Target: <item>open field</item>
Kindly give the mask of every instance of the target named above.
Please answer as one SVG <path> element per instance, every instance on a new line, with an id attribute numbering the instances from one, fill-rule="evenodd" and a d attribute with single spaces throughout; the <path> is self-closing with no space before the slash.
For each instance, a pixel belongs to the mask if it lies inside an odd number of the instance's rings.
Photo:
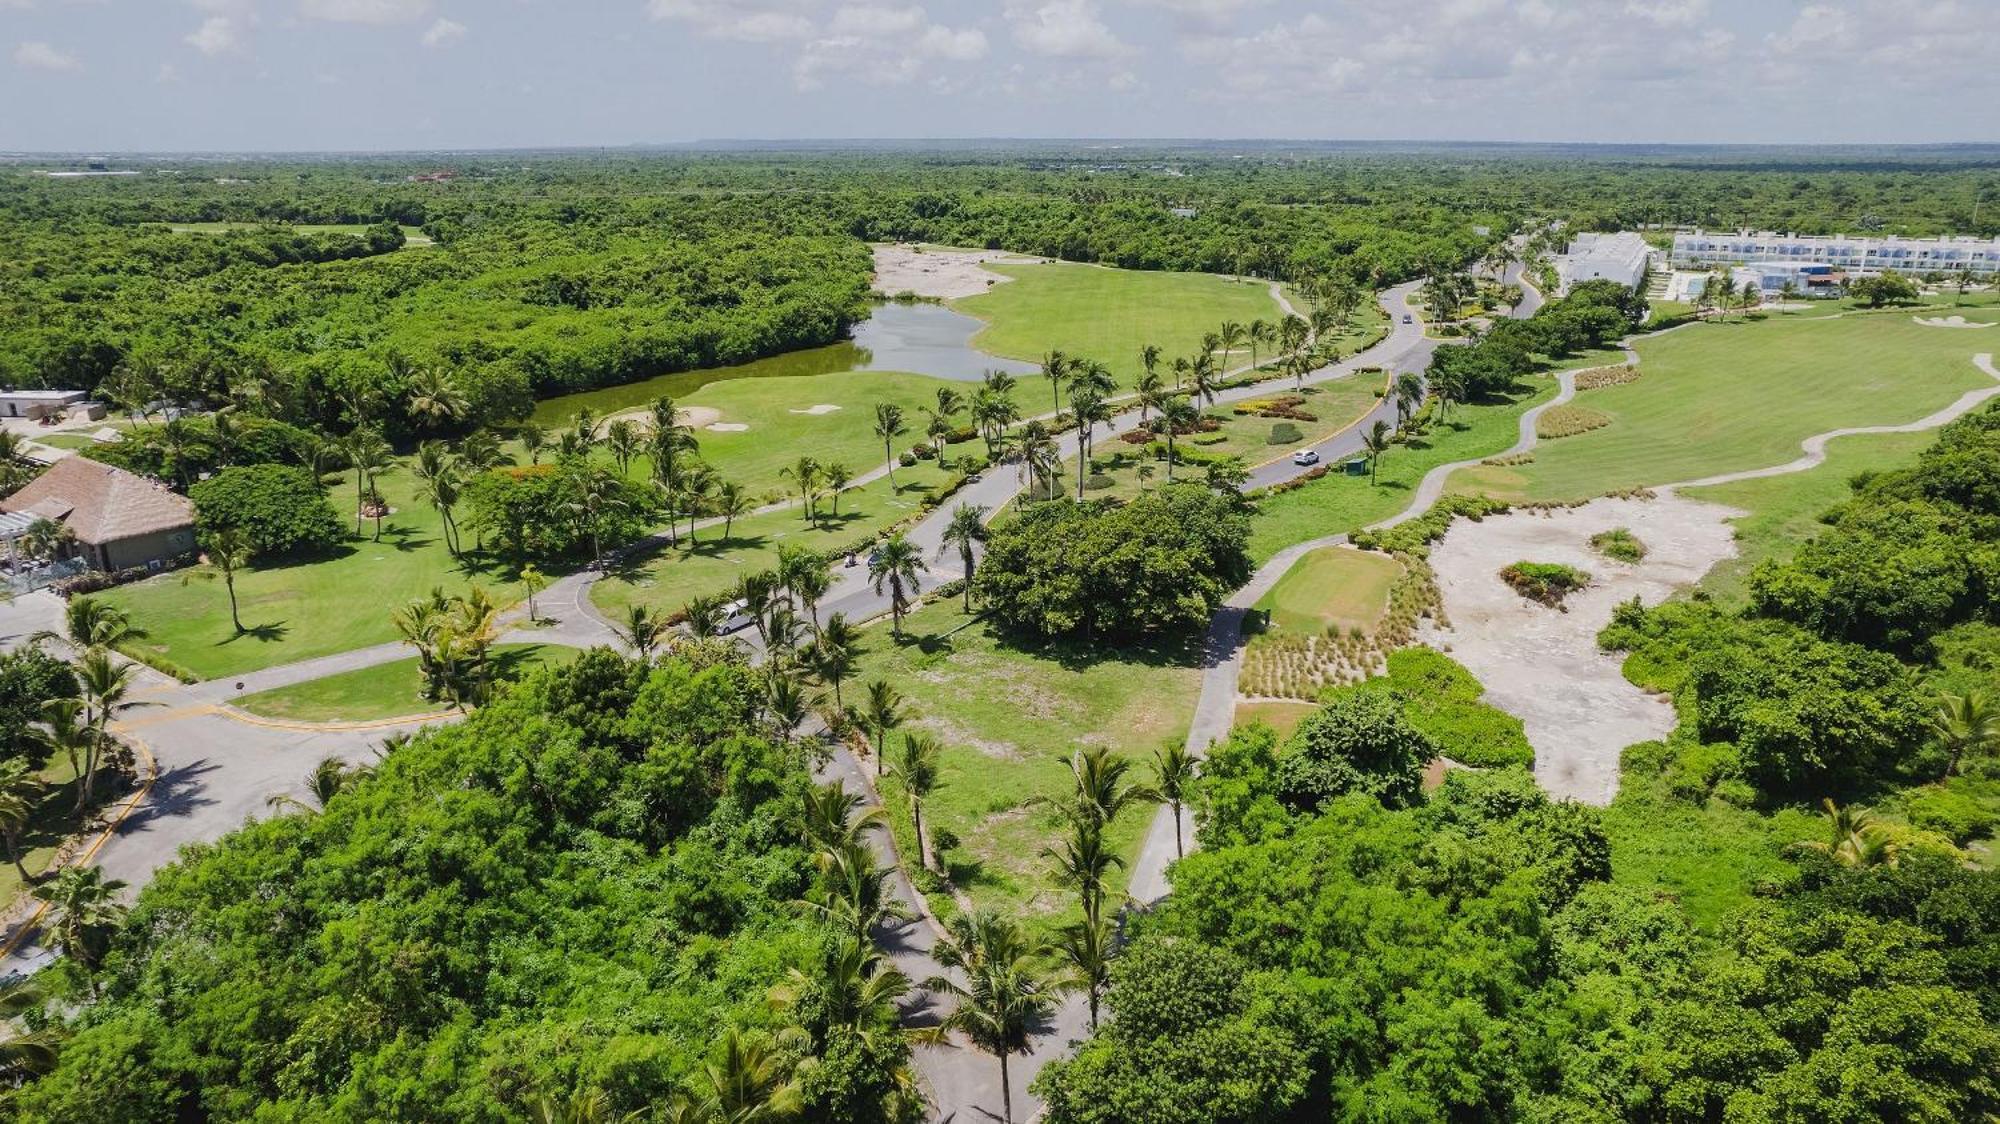
<path id="1" fill-rule="evenodd" d="M 941 784 L 924 806 L 928 831 L 950 830 L 963 845 L 949 857 L 959 884 L 977 904 L 991 904 L 1047 923 L 1074 910 L 1073 897 L 1055 886 L 1040 851 L 1060 835 L 1059 816 L 1035 799 L 1061 795 L 1070 783 L 1065 761 L 1079 745 L 1102 744 L 1142 759 L 1164 741 L 1184 738 L 1200 688 L 1197 653 L 1086 653 L 1062 646 L 1028 651 L 1005 644 L 983 623 L 968 623 L 955 600 L 929 605 L 906 620 L 907 640 L 898 645 L 883 625 L 866 630 L 868 650 L 857 682 L 883 677 L 905 694 L 912 727 L 933 733 L 944 746 Z M 1109 832 L 1117 854 L 1131 858 L 1152 816 L 1149 808 L 1126 812 Z M 914 855 L 905 801 L 892 778 L 884 787 L 904 854 Z M 1118 873 L 1114 885 L 1122 890 L 1127 875 Z M 1134 780 L 1144 779 L 1144 765 L 1134 769 Z"/>
<path id="2" fill-rule="evenodd" d="M 1803 438 L 1836 428 L 1908 422 L 1946 405 L 1965 391 L 1992 383 L 1969 360 L 1983 345 L 1965 333 L 1919 326 L 1905 313 L 1820 319 L 1793 318 L 1693 325 L 1638 342 L 1641 378 L 1580 393 L 1577 402 L 1611 416 L 1611 424 L 1538 448 L 1530 465 L 1470 468 L 1455 479 L 1453 488 L 1513 500 L 1573 500 L 1618 490 L 1782 463 L 1795 457 Z M 1990 319 L 1992 310 L 1967 310 Z"/>
<path id="3" fill-rule="evenodd" d="M 308 722 L 365 721 L 445 711 L 449 706 L 422 698 L 418 660 L 413 657 L 245 696 L 233 701 L 237 708 L 263 717 Z M 578 649 L 556 644 L 512 644 L 495 646 L 491 657 L 496 681 L 509 681 L 520 677 L 536 666 L 569 664 L 581 653 Z"/>
<path id="4" fill-rule="evenodd" d="M 894 491 L 886 478 L 840 493 L 836 517 L 829 501 L 822 501 L 822 517 L 810 527 L 797 506 L 736 520 L 725 542 L 721 526 L 699 532 L 694 542 L 666 548 L 611 573 L 591 586 L 592 603 L 613 620 L 634 603 L 672 612 L 696 595 L 725 593 L 741 576 L 775 566 L 780 545 L 795 545 L 822 552 L 853 547 L 888 526 L 918 513 L 925 492 L 943 482 L 948 475 L 931 461 L 920 461 L 914 468 L 897 468 Z"/>
<path id="5" fill-rule="evenodd" d="M 373 540 L 373 521 L 364 521 L 361 538 L 350 538 L 331 559 L 254 568 L 238 573 L 236 586 L 246 633 L 237 636 L 232 629 L 227 594 L 219 572 L 206 564 L 104 592 L 100 597 L 128 613 L 149 635 L 127 645 L 127 650 L 152 662 L 173 665 L 200 679 L 210 679 L 396 640 L 389 614 L 396 608 L 438 586 L 457 593 L 477 581 L 505 608 L 521 595 L 500 569 L 482 559 L 455 561 L 445 548 L 439 514 L 417 496 L 417 482 L 406 468 L 379 476 L 378 487 L 392 508 L 379 542 Z M 355 492 L 350 478 L 329 486 L 335 509 L 352 516 Z"/>
<path id="6" fill-rule="evenodd" d="M 1162 348 L 1162 372 L 1169 377 L 1172 358 L 1198 353 L 1204 334 L 1215 332 L 1224 321 L 1280 320 L 1283 314 L 1263 281 L 1236 282 L 1216 275 L 1133 271 L 1065 263 L 1031 265 L 991 264 L 988 268 L 1015 279 L 978 295 L 951 302 L 953 307 L 987 321 L 989 327 L 974 337 L 972 345 L 995 354 L 1037 363 L 1051 349 L 1105 363 L 1122 385 L 1130 386 L 1141 372 L 1140 350 L 1149 343 Z M 1031 392 L 1021 397 L 1026 413 L 1051 400 L 1044 381 L 1039 401 Z M 1248 350 L 1228 358 L 1225 368 L 1249 363 Z"/>
<path id="7" fill-rule="evenodd" d="M 1332 547 L 1310 552 L 1293 565 L 1255 607 L 1269 614 L 1274 631 L 1319 634 L 1328 628 L 1372 630 L 1387 609 L 1390 589 L 1404 568 L 1393 557 L 1378 552 Z"/>
<path id="8" fill-rule="evenodd" d="M 277 228 L 301 234 L 326 234 L 339 233 L 359 236 L 366 233 L 368 224 L 306 224 L 230 222 L 169 223 L 174 233 L 219 233 L 236 230 L 253 230 Z M 401 228 L 405 238 L 405 248 L 433 245 L 433 240 L 418 227 L 403 224 Z"/>

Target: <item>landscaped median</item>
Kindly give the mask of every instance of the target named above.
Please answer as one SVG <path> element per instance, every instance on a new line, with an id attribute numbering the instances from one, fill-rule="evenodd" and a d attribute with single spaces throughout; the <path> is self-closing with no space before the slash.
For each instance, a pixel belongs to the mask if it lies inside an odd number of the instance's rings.
<path id="1" fill-rule="evenodd" d="M 366 722 L 444 713 L 452 709 L 447 702 L 423 698 L 419 660 L 414 656 L 236 698 L 231 705 L 257 717 L 304 723 Z M 574 660 L 580 650 L 557 644 L 505 644 L 494 647 L 490 657 L 496 682 L 514 681 L 538 666 L 561 666 Z"/>

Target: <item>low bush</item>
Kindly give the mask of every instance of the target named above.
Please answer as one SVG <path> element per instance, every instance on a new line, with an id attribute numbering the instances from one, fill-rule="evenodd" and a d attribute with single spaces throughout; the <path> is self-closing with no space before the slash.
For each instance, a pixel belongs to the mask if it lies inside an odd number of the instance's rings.
<path id="1" fill-rule="evenodd" d="M 1577 373 L 1574 378 L 1574 385 L 1578 391 L 1594 389 L 1636 381 L 1640 376 L 1639 367 L 1632 365 L 1618 364 L 1603 367 L 1588 369 Z"/>
<path id="2" fill-rule="evenodd" d="M 1402 706 L 1405 720 L 1434 744 L 1438 754 L 1458 763 L 1480 768 L 1531 767 L 1535 756 L 1520 719 L 1481 700 L 1485 688 L 1467 669 L 1442 653 L 1428 647 L 1418 646 L 1397 650 L 1388 656 L 1386 674 L 1334 692 L 1386 693 Z"/>
<path id="3" fill-rule="evenodd" d="M 1990 836 L 2000 824 L 2000 813 L 1968 789 L 1971 782 L 1958 781 L 1950 787 L 1929 786 L 1911 791 L 1903 799 L 1904 814 L 1913 826 L 1942 835 L 1960 847 L 1979 838 Z"/>
<path id="4" fill-rule="evenodd" d="M 1648 552 L 1646 546 L 1627 528 L 1616 528 L 1593 535 L 1589 541 L 1591 546 L 1600 553 L 1612 559 L 1632 563 L 1641 562 Z"/>
<path id="5" fill-rule="evenodd" d="M 1288 445 L 1300 442 L 1303 438 L 1302 431 L 1294 424 L 1287 422 L 1279 422 L 1272 426 L 1266 440 L 1266 444 L 1276 446 Z"/>
<path id="6" fill-rule="evenodd" d="M 1500 577 L 1508 586 L 1528 599 L 1553 607 L 1559 607 L 1568 595 L 1587 586 L 1591 580 L 1588 573 L 1562 564 L 1519 561 L 1500 570 Z"/>
<path id="7" fill-rule="evenodd" d="M 1422 516 L 1382 530 L 1366 529 L 1354 533 L 1350 540 L 1355 547 L 1392 553 L 1406 553 L 1418 558 L 1427 558 L 1429 546 L 1445 534 L 1453 520 L 1461 516 L 1477 522 L 1489 515 L 1504 513 L 1510 509 L 1506 502 L 1475 495 L 1450 495 L 1441 499 Z"/>

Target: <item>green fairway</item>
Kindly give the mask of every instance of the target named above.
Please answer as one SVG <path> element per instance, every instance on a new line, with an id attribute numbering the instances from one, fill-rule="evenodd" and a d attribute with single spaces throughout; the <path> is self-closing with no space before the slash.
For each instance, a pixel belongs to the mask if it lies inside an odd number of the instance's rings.
<path id="1" fill-rule="evenodd" d="M 823 500 L 818 525 L 810 527 L 797 507 L 737 519 L 724 542 L 720 525 L 700 532 L 694 542 L 666 548 L 591 585 L 591 599 L 599 611 L 616 620 L 634 603 L 670 612 L 681 608 L 695 595 L 726 593 L 743 575 L 775 566 L 780 545 L 796 545 L 823 552 L 857 547 L 889 525 L 918 514 L 925 492 L 946 480 L 947 474 L 927 460 L 910 469 L 897 468 L 894 493 L 887 478 L 840 493 L 837 517 Z"/>
<path id="2" fill-rule="evenodd" d="M 101 598 L 128 613 L 148 635 L 125 646 L 134 656 L 179 669 L 199 679 L 216 678 L 396 640 L 391 611 L 439 586 L 456 593 L 477 581 L 504 607 L 521 596 L 498 568 L 452 558 L 444 547 L 441 519 L 433 508 L 416 497 L 416 482 L 406 466 L 379 477 L 379 489 L 393 510 L 384 520 L 381 542 L 373 541 L 374 523 L 365 521 L 361 538 L 350 538 L 333 557 L 307 562 L 248 569 L 235 577 L 245 634 L 233 632 L 226 589 L 219 572 L 206 564 L 103 592 Z M 351 517 L 355 496 L 351 476 L 345 484 L 332 484 L 329 494 L 336 508 Z"/>
<path id="3" fill-rule="evenodd" d="M 1079 745 L 1104 744 L 1128 755 L 1146 756 L 1163 741 L 1184 739 L 1199 690 L 1198 652 L 1086 654 L 1081 648 L 1018 649 L 1000 641 L 984 623 L 968 623 L 955 600 L 927 606 L 905 621 L 906 640 L 898 645 L 885 625 L 868 628 L 864 670 L 854 683 L 884 677 L 906 696 L 912 727 L 933 733 L 944 746 L 941 783 L 924 806 L 927 830 L 948 830 L 962 841 L 950 858 L 956 881 L 975 901 L 1048 923 L 1075 910 L 1073 895 L 1056 887 L 1041 851 L 1060 836 L 1060 815 L 1035 800 L 1063 794 L 1070 781 L 1065 761 Z M 1109 833 L 1116 852 L 1130 861 L 1153 815 L 1150 806 L 1127 811 Z M 884 787 L 900 845 L 906 855 L 915 855 L 906 804 L 892 778 Z M 1122 890 L 1129 872 L 1119 872 L 1113 890 Z M 847 700 L 853 702 L 861 692 L 850 684 Z M 1147 770 L 1141 765 L 1132 779 L 1143 780 Z"/>
<path id="4" fill-rule="evenodd" d="M 1692 325 L 1637 342 L 1640 377 L 1632 382 L 1581 392 L 1577 402 L 1611 416 L 1611 424 L 1539 447 L 1530 465 L 1471 469 L 1453 482 L 1456 490 L 1478 490 L 1502 499 L 1567 501 L 1614 491 L 1784 463 L 1798 456 L 1801 439 L 1830 429 L 1909 422 L 1945 406 L 1965 391 L 1993 383 L 1970 362 L 1975 352 L 1994 349 L 1980 332 L 1921 327 L 1905 312 L 1824 319 L 1787 318 Z M 1994 310 L 1967 308 L 1968 318 L 1993 319 Z"/>
<path id="5" fill-rule="evenodd" d="M 1312 551 L 1295 563 L 1255 607 L 1270 614 L 1271 623 L 1277 630 L 1318 635 L 1328 628 L 1372 630 L 1387 607 L 1390 589 L 1403 566 L 1387 554 L 1342 547 L 1331 547 Z"/>
<path id="6" fill-rule="evenodd" d="M 1858 473 L 1887 471 L 1913 462 L 1918 454 L 1936 440 L 1935 431 L 1910 434 L 1874 434 L 1840 438 L 1829 445 L 1827 462 L 1809 471 L 1683 491 L 1688 498 L 1725 504 L 1748 513 L 1733 520 L 1739 556 L 1719 562 L 1702 581 L 1702 589 L 1725 603 L 1740 603 L 1747 593 L 1747 574 L 1759 561 L 1789 555 L 1796 547 L 1824 529 L 1819 514 L 1850 497 L 1849 480 Z"/>
<path id="7" fill-rule="evenodd" d="M 422 698 L 418 658 L 412 657 L 245 696 L 232 704 L 242 710 L 263 717 L 305 722 L 359 722 L 445 711 L 449 706 Z M 493 672 L 497 682 L 517 679 L 536 666 L 569 664 L 581 653 L 579 649 L 553 644 L 512 644 L 495 646 L 492 654 Z"/>
<path id="8" fill-rule="evenodd" d="M 1235 281 L 1214 275 L 1123 270 L 1078 264 L 1050 263 L 1030 265 L 991 265 L 987 267 L 1016 279 L 980 294 L 951 302 L 953 307 L 987 321 L 988 327 L 973 338 L 973 346 L 995 354 L 1037 363 L 1051 349 L 1105 363 L 1122 385 L 1130 386 L 1141 372 L 1140 353 L 1150 343 L 1162 348 L 1162 374 L 1171 379 L 1171 359 L 1196 355 L 1205 334 L 1215 332 L 1223 322 L 1279 321 L 1283 314 L 1264 281 Z M 1050 387 L 1029 379 L 1020 400 L 1028 414 L 1049 408 Z M 1224 369 L 1247 365 L 1251 358 L 1247 349 L 1222 361 Z M 1260 361 L 1270 354 L 1265 348 L 1257 355 Z"/>

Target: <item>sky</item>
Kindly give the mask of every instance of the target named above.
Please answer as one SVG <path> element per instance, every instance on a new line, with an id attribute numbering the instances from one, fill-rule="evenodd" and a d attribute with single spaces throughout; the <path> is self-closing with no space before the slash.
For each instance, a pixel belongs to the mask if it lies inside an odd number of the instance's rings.
<path id="1" fill-rule="evenodd" d="M 916 0 L 0 0 L 0 151 L 311 151 L 650 145 L 724 139 L 951 138 L 1391 139 L 1651 143 L 1915 143 L 2000 140 L 2000 0 Z"/>

